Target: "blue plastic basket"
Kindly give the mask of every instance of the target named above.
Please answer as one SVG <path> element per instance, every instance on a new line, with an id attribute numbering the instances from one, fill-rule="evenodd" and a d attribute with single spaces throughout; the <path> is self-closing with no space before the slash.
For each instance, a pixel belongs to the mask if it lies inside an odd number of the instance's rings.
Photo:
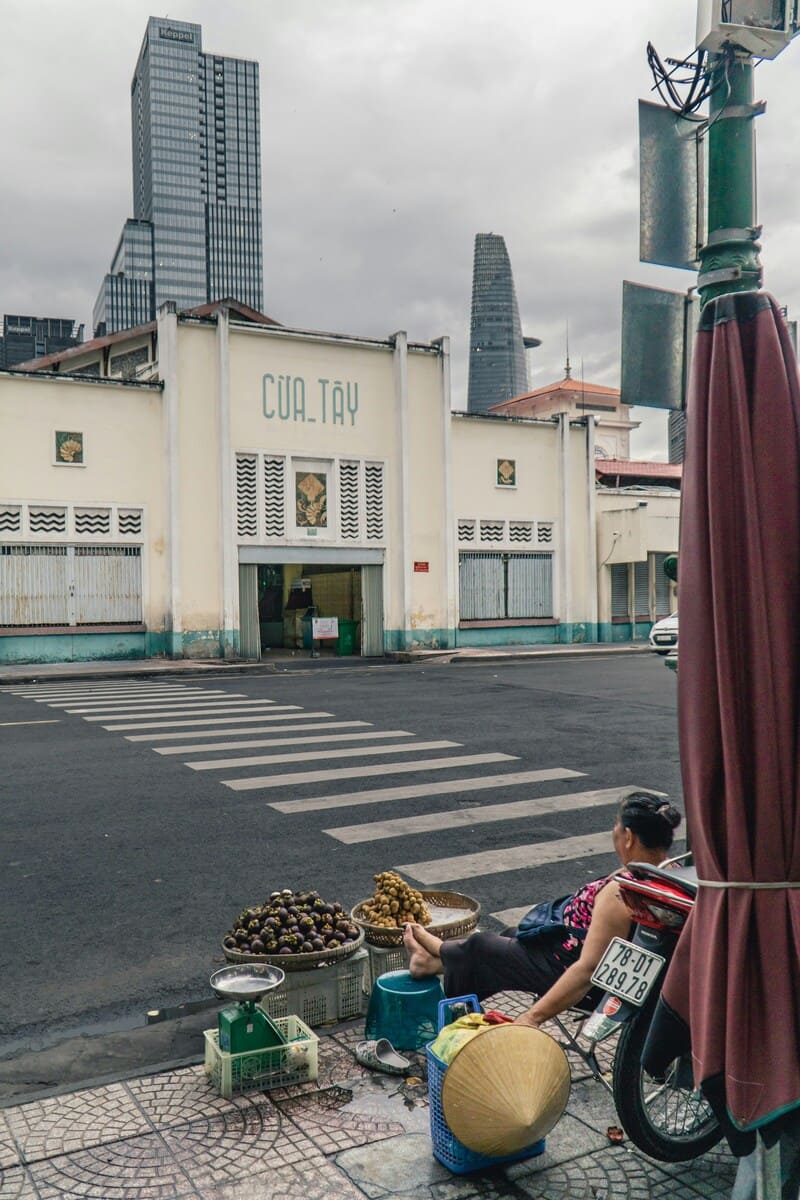
<path id="1" fill-rule="evenodd" d="M 442 1085 L 447 1066 L 433 1052 L 429 1044 L 426 1048 L 431 1137 L 434 1157 L 453 1173 L 462 1174 L 522 1160 L 542 1154 L 545 1149 L 545 1138 L 516 1153 L 505 1157 L 492 1157 L 479 1154 L 469 1149 L 456 1138 L 446 1122 L 442 1106 Z M 441 1001 L 439 1007 L 439 1029 L 449 1023 L 450 1015 L 448 1010 L 455 1004 L 466 1004 L 474 1011 L 480 1011 L 480 1006 L 476 996 L 465 996 Z"/>

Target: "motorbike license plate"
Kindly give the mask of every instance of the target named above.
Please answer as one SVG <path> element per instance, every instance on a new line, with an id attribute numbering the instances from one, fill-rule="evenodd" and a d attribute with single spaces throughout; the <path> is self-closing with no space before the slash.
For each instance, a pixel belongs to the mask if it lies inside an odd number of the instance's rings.
<path id="1" fill-rule="evenodd" d="M 591 977 L 592 983 L 636 1006 L 640 1006 L 644 1003 L 666 960 L 663 956 L 653 953 L 619 937 L 614 937 Z"/>

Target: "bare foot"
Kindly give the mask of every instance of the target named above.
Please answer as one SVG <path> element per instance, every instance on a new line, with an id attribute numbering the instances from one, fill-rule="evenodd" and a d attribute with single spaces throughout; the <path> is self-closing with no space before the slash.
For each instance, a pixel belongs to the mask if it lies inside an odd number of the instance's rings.
<path id="1" fill-rule="evenodd" d="M 411 976 L 416 979 L 426 978 L 440 973 L 443 969 L 441 959 L 423 946 L 416 936 L 421 927 L 409 923 L 404 927 L 403 940 L 409 959 L 408 969 Z M 438 939 L 432 938 L 435 943 L 441 944 Z"/>

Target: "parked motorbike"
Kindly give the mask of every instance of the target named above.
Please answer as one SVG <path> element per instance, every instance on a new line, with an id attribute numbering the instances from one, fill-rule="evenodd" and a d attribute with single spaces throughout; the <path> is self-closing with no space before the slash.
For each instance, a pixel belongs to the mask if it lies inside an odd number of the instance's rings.
<path id="1" fill-rule="evenodd" d="M 612 1075 L 612 1091 L 619 1119 L 630 1140 L 650 1157 L 667 1162 L 687 1161 L 707 1151 L 721 1139 L 723 1133 L 703 1096 L 694 1086 L 690 1055 L 672 1061 L 663 1079 L 653 1079 L 644 1070 L 641 1061 L 643 1047 L 666 972 L 681 931 L 694 904 L 697 888 L 695 869 L 681 864 L 686 855 L 657 867 L 647 864 L 631 864 L 614 875 L 635 925 L 630 939 L 614 938 L 594 972 L 592 982 L 605 991 L 594 1012 L 582 1026 L 581 1035 L 593 1044 L 586 1058 L 596 1073 L 599 1068 L 593 1052 L 596 1045 L 619 1031 Z"/>

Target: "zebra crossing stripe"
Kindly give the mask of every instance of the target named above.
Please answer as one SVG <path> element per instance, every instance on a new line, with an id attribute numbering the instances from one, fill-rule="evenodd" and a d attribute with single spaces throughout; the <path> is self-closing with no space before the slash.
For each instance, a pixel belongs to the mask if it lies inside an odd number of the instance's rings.
<path id="1" fill-rule="evenodd" d="M 127 688 L 119 687 L 101 689 L 97 688 L 80 690 L 64 688 L 52 690 L 43 690 L 37 687 L 25 692 L 8 693 L 21 697 L 46 700 L 64 698 L 86 699 L 95 696 L 101 698 L 159 694 L 173 694 L 178 695 L 197 694 L 203 691 L 213 690 L 198 686 L 176 685 L 154 685 L 150 687 L 140 686 Z M 225 689 L 213 689 L 215 693 Z"/>
<path id="2" fill-rule="evenodd" d="M 534 869 L 546 864 L 613 854 L 613 847 L 610 832 L 605 832 L 515 846 L 452 857 L 400 865 L 396 867 L 397 871 L 424 884 L 435 884 L 522 869 Z"/>
<path id="3" fill-rule="evenodd" d="M 179 728 L 190 726 L 245 723 L 255 720 L 263 721 L 268 720 L 296 719 L 301 706 L 294 705 L 276 706 L 266 715 L 252 712 L 246 716 L 225 717 L 220 715 L 199 717 L 189 720 L 162 720 L 150 722 L 135 721 L 116 724 L 103 725 L 102 728 L 108 731 L 116 731 Z M 291 714 L 273 715 L 278 708 L 295 711 Z M 330 713 L 302 714 L 304 715 L 333 716 Z M 169 715 L 161 713 L 162 718 Z M 179 736 L 188 736 L 181 733 Z"/>
<path id="4" fill-rule="evenodd" d="M 303 731 L 360 727 L 370 726 L 369 722 L 356 720 L 323 722 L 315 721 L 305 724 L 291 725 L 265 725 L 264 722 L 295 721 L 317 717 L 323 718 L 333 714 L 321 713 L 295 713 L 271 715 L 260 718 L 255 715 L 252 719 L 262 722 L 259 725 L 242 729 L 205 729 L 156 734 L 126 735 L 126 740 L 133 742 L 147 742 L 202 737 L 251 735 L 269 733 L 280 734 Z"/>
<path id="5" fill-rule="evenodd" d="M 212 715 L 217 712 L 221 716 L 226 713 L 249 713 L 251 719 L 261 715 L 260 708 L 269 710 L 273 705 L 272 701 L 258 702 L 258 708 L 245 708 L 240 702 L 235 702 L 231 705 L 226 705 L 221 702 L 190 708 L 171 709 L 167 711 L 149 710 L 139 713 L 121 713 L 117 714 L 109 713 L 83 716 L 83 719 L 89 722 L 101 722 L 123 718 L 134 720 L 145 719 L 151 716 L 162 718 L 192 716 L 194 713 Z"/>
<path id="6" fill-rule="evenodd" d="M 224 785 L 236 791 L 297 785 L 331 780 L 417 772 L 425 770 L 449 769 L 495 762 L 515 760 L 515 756 L 499 753 L 492 753 L 423 760 L 402 764 L 398 763 L 305 772 L 298 772 L 236 780 L 223 780 Z"/>
<path id="7" fill-rule="evenodd" d="M 323 735 L 292 737 L 279 737 L 251 740 L 170 747 L 153 747 L 155 752 L 162 755 L 170 755 L 269 747 L 320 743 L 333 741 L 337 742 L 351 742 L 359 740 L 407 737 L 416 737 L 413 733 L 400 730 L 385 731 L 373 730 L 365 732 L 343 734 L 336 731 Z M 274 730 L 273 733 L 283 733 L 285 730 Z"/>
<path id="8" fill-rule="evenodd" d="M 273 701 L 248 701 L 243 693 L 223 698 L 224 694 L 209 693 L 209 694 L 177 698 L 173 696 L 122 701 L 116 700 L 112 702 L 98 703 L 80 707 L 72 707 L 76 701 L 66 703 L 52 704 L 48 706 L 63 708 L 65 712 L 76 714 L 100 713 L 105 712 L 113 713 L 130 711 L 134 713 L 144 708 L 158 708 L 178 704 L 189 706 L 200 706 L 213 707 L 227 703 L 228 699 L 240 705 L 256 703 L 261 704 L 271 704 Z"/>
<path id="9" fill-rule="evenodd" d="M 584 773 L 562 768 L 551 768 L 504 774 L 473 777 L 439 782 L 430 781 L 424 784 L 369 790 L 344 794 L 340 793 L 287 801 L 271 802 L 269 806 L 282 813 L 294 813 L 348 807 L 406 799 L 503 787 L 584 777 Z M 459 760 L 459 764 L 467 765 L 465 760 Z"/>
<path id="10" fill-rule="evenodd" d="M 290 763 L 315 761 L 321 759 L 325 760 L 424 752 L 435 750 L 458 748 L 462 743 L 444 740 L 387 746 L 334 749 L 319 748 L 314 750 L 287 754 L 250 756 L 241 758 L 228 758 L 186 763 L 191 769 L 199 771 Z"/>
<path id="11" fill-rule="evenodd" d="M 510 927 L 516 927 L 530 909 L 532 905 L 528 904 L 517 908 L 511 908 L 489 914 L 503 925 Z"/>
<path id="12" fill-rule="evenodd" d="M 618 803 L 631 788 L 611 788 L 573 793 L 568 793 L 497 804 L 478 806 L 443 812 L 433 812 L 416 816 L 328 829 L 323 831 L 338 841 L 351 844 L 435 831 L 445 827 L 449 830 L 454 828 L 501 821 L 527 818 Z"/>

